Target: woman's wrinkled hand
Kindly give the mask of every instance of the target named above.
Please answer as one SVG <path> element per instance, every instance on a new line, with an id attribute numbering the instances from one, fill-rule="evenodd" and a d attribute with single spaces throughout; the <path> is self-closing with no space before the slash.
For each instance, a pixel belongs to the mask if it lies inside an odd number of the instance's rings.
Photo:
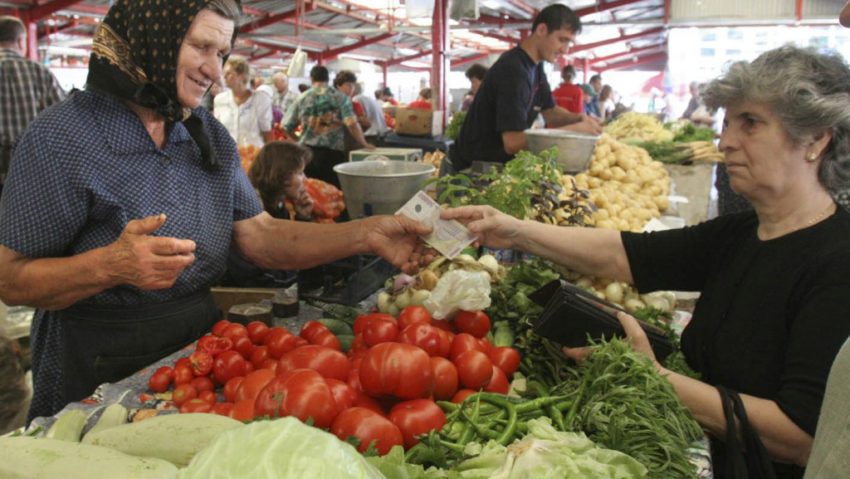
<path id="1" fill-rule="evenodd" d="M 429 234 L 432 229 L 403 215 L 377 216 L 364 219 L 364 227 L 368 229 L 366 233 L 366 240 L 369 250 L 385 259 L 406 273 L 413 274 L 417 272 L 419 268 L 433 261 L 435 256 L 433 251 L 425 247 L 419 240 L 419 236 Z"/>
<path id="2" fill-rule="evenodd" d="M 129 284 L 144 290 L 150 290 L 170 288 L 184 270 L 194 262 L 196 245 L 193 241 L 175 238 L 151 236 L 151 234 L 160 228 L 166 221 L 166 215 L 162 214 L 128 222 L 119 238 L 107 248 L 106 263 L 104 267 L 116 284 Z"/>
<path id="3" fill-rule="evenodd" d="M 466 206 L 446 209 L 441 212 L 441 218 L 448 220 L 457 220 L 466 225 L 470 232 L 478 238 L 478 243 L 491 248 L 504 249 L 515 248 L 520 232 L 522 222 L 489 206 Z"/>

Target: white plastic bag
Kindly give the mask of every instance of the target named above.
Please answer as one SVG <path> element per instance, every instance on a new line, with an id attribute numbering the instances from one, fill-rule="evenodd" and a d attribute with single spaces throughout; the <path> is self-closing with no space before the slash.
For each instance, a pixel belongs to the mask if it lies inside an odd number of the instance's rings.
<path id="1" fill-rule="evenodd" d="M 447 272 L 442 276 L 424 304 L 435 319 L 445 319 L 453 316 L 459 310 L 476 311 L 485 309 L 491 305 L 490 295 L 491 291 L 490 282 L 490 275 L 484 271 L 473 272 L 459 269 Z"/>
<path id="2" fill-rule="evenodd" d="M 288 77 L 293 78 L 305 77 L 305 66 L 307 58 L 307 54 L 302 50 L 300 44 L 294 53 L 287 70 Z"/>

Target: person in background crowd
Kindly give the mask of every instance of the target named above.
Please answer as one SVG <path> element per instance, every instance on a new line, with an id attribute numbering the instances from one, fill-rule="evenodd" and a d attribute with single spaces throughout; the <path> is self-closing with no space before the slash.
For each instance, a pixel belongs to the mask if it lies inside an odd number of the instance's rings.
<path id="1" fill-rule="evenodd" d="M 525 130 L 530 127 L 538 115 L 542 115 L 548 127 L 557 128 L 569 125 L 568 129 L 597 134 L 602 132 L 598 122 L 581 114 L 574 114 L 558 106 L 554 102 L 544 69 L 543 61 L 554 62 L 558 56 L 564 53 L 581 29 L 581 21 L 571 9 L 561 4 L 552 4 L 541 10 L 533 22 L 531 34 L 516 47 L 503 54 L 488 72 L 464 120 L 457 139 L 451 148 L 445 172 L 450 168 L 457 170 L 469 168 L 473 162 L 506 163 L 518 152 L 528 148 Z"/>
<path id="2" fill-rule="evenodd" d="M 299 95 L 289 89 L 289 79 L 286 73 L 279 71 L 272 76 L 275 89 L 273 99 L 273 106 L 277 108 L 284 116 L 289 108 Z"/>
<path id="3" fill-rule="evenodd" d="M 273 115 L 271 105 L 271 96 L 263 93 L 256 93 L 248 87 L 250 75 L 250 66 L 244 58 L 234 56 L 229 58 L 225 63 L 223 77 L 228 90 L 217 95 L 214 100 L 214 115 L 226 128 L 238 145 L 252 145 L 260 149 L 266 142 L 272 141 L 272 129 Z"/>
<path id="4" fill-rule="evenodd" d="M 368 143 L 377 145 L 381 138 L 387 131 L 387 127 L 384 118 L 383 112 L 380 105 L 377 100 L 363 93 L 361 83 L 355 84 L 354 99 L 358 101 L 363 107 L 367 118 L 370 124 L 369 128 L 363 133 Z"/>
<path id="5" fill-rule="evenodd" d="M 343 128 L 350 132 L 357 146 L 361 148 L 375 148 L 365 140 L 355 115 L 350 98 L 344 93 L 328 86 L 329 74 L 326 67 L 318 65 L 311 69 L 310 76 L 313 83 L 312 87 L 298 98 L 285 115 L 282 126 L 290 138 L 298 138 L 299 143 L 312 149 L 313 160 L 307 167 L 307 177 L 316 178 L 340 187 L 339 179 L 333 169 L 335 165 L 347 161 Z M 300 124 L 303 130 L 299 138 L 295 133 L 295 129 Z"/>
<path id="6" fill-rule="evenodd" d="M 2 197 L 3 188 L 15 145 L 21 135 L 33 119 L 44 109 L 62 100 L 66 95 L 53 75 L 45 66 L 25 58 L 27 39 L 26 30 L 23 24 L 18 18 L 10 16 L 0 16 L 0 104 L 2 108 L 0 112 L 0 197 Z"/>
<path id="7" fill-rule="evenodd" d="M 336 89 L 351 99 L 353 112 L 362 131 L 365 132 L 371 125 L 366 115 L 364 106 L 354 99 L 357 82 L 356 76 L 353 72 L 346 70 L 342 70 L 335 76 L 333 84 Z M 345 151 L 347 152 L 360 147 L 348 129 L 344 129 L 345 137 Z"/>
<path id="8" fill-rule="evenodd" d="M 310 88 L 310 86 L 306 84 L 299 84 L 297 87 L 299 91 L 299 94 L 303 93 L 309 90 Z"/>
<path id="9" fill-rule="evenodd" d="M 413 109 L 419 109 L 432 110 L 432 104 L 431 100 L 432 92 L 431 88 L 425 87 L 420 90 L 418 98 L 414 101 L 409 103 L 406 107 Z"/>
<path id="10" fill-rule="evenodd" d="M 224 91 L 223 83 L 223 79 L 219 78 L 219 79 L 213 82 L 209 89 L 204 96 L 202 102 L 201 106 L 211 113 L 214 111 L 214 100 L 217 95 Z"/>
<path id="11" fill-rule="evenodd" d="M 248 173 L 248 177 L 263 205 L 263 209 L 274 218 L 286 220 L 312 221 L 313 202 L 304 185 L 305 169 L 311 160 L 311 152 L 307 148 L 292 142 L 273 141 L 265 145 L 257 155 Z M 244 258 L 235 250 L 231 249 L 227 263 L 227 271 L 220 283 L 225 287 L 275 287 L 293 279 L 296 273 L 292 271 L 266 270 L 259 267 Z M 292 207 L 294 218 L 290 211 L 288 204 Z"/>
<path id="12" fill-rule="evenodd" d="M 267 83 L 264 77 L 257 75 L 252 81 L 252 87 L 255 92 L 262 93 L 268 96 L 273 99 L 274 95 L 274 91 L 271 85 Z"/>
<path id="13" fill-rule="evenodd" d="M 461 107 L 461 111 L 468 111 L 480 86 L 484 79 L 488 70 L 485 66 L 475 63 L 468 68 L 465 72 L 465 76 L 470 82 L 470 90 L 465 95 Z"/>
<path id="14" fill-rule="evenodd" d="M 228 252 L 233 247 L 247 260 L 265 269 L 296 270 L 360 254 L 376 254 L 408 272 L 434 258 L 420 250 L 418 237 L 431 229 L 402 216 L 380 216 L 330 225 L 277 220 L 265 212 L 242 168 L 235 143 L 228 131 L 199 105 L 204 94 L 222 73 L 222 63 L 232 49 L 242 11 L 237 0 L 171 0 L 162 15 L 147 15 L 146 1 L 115 0 L 95 32 L 86 89 L 42 113 L 18 141 L 0 205 L 0 302 L 37 307 L 31 334 L 34 392 L 29 418 L 53 415 L 67 404 L 88 397 L 99 384 L 118 381 L 197 340 L 221 317 L 209 289 L 225 271 Z"/>
<path id="15" fill-rule="evenodd" d="M 381 91 L 380 97 L 383 102 L 385 106 L 398 106 L 398 101 L 394 97 L 392 90 L 388 87 L 384 87 Z"/>
<path id="16" fill-rule="evenodd" d="M 583 86 L 583 90 L 587 95 L 585 101 L 585 113 L 594 117 L 595 118 L 601 118 L 601 113 L 599 110 L 598 101 L 598 96 L 602 88 L 602 80 L 600 75 L 596 74 L 590 78 L 589 83 Z"/>
<path id="17" fill-rule="evenodd" d="M 584 95 L 582 87 L 573 83 L 576 75 L 575 68 L 571 65 L 565 65 L 562 70 L 561 75 L 563 83 L 552 92 L 553 97 L 558 105 L 571 112 L 581 114 L 584 110 Z"/>
<path id="18" fill-rule="evenodd" d="M 25 425 L 31 397 L 29 388 L 26 382 L 24 371 L 21 362 L 20 350 L 17 343 L 0 334 L 0 435 L 4 435 Z"/>
<path id="19" fill-rule="evenodd" d="M 683 119 L 690 119 L 692 114 L 694 113 L 701 104 L 700 93 L 700 89 L 701 85 L 697 82 L 691 82 L 689 85 L 689 90 L 691 97 L 687 106 L 681 117 Z"/>
<path id="20" fill-rule="evenodd" d="M 609 120 L 614 111 L 616 105 L 612 95 L 614 95 L 613 88 L 609 85 L 604 85 L 600 91 L 597 100 L 597 108 L 600 114 L 600 121 L 604 122 Z"/>
<path id="21" fill-rule="evenodd" d="M 635 350 L 645 354 L 671 383 L 681 400 L 712 438 L 713 467 L 716 479 L 733 479 L 728 470 L 735 453 L 726 441 L 728 419 L 721 403 L 726 393 L 716 387 L 739 393 L 751 428 L 762 442 L 778 479 L 801 478 L 808 461 L 829 370 L 850 332 L 850 213 L 837 207 L 829 193 L 850 185 L 850 68 L 840 56 L 787 45 L 763 54 L 751 62 L 737 62 L 703 91 L 706 105 L 727 110 L 719 145 L 727 162 L 733 188 L 751 201 L 755 211 L 720 217 L 692 227 L 645 234 L 586 228 L 565 228 L 514 219 L 489 207 L 467 207 L 442 213 L 444 219 L 461 219 L 486 247 L 515 248 L 555 261 L 573 271 L 633 283 L 641 294 L 658 290 L 697 291 L 701 294 L 692 318 L 682 334 L 681 347 L 688 364 L 703 376 L 701 381 L 668 371 L 656 361 L 645 335 L 632 317 L 622 312 L 619 317 Z M 580 360 L 583 351 L 567 350 L 567 355 Z"/>

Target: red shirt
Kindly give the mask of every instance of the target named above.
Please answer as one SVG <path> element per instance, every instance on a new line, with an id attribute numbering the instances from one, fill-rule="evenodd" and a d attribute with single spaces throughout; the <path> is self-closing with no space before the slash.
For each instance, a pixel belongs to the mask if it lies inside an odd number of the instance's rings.
<path id="1" fill-rule="evenodd" d="M 554 90 L 552 94 L 557 105 L 562 107 L 573 113 L 583 113 L 583 91 L 579 85 L 562 83 L 559 87 Z"/>
<path id="2" fill-rule="evenodd" d="M 406 108 L 415 109 L 423 109 L 430 110 L 432 109 L 432 105 L 430 100 L 422 100 L 418 99 L 409 103 Z"/>

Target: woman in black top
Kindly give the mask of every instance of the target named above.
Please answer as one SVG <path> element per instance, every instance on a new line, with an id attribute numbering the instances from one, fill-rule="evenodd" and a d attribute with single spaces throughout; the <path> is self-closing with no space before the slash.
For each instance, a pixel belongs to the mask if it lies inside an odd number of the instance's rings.
<path id="1" fill-rule="evenodd" d="M 694 315 L 682 336 L 682 348 L 690 366 L 702 373 L 703 382 L 666 371 L 655 359 L 642 332 L 627 314 L 620 318 L 632 333 L 634 346 L 649 356 L 714 441 L 715 477 L 723 477 L 725 462 L 722 439 L 726 437 L 726 421 L 717 385 L 740 393 L 751 425 L 763 443 L 778 478 L 800 478 L 807 463 L 829 368 L 839 348 L 850 333 L 850 214 L 836 206 L 830 194 L 850 185 L 850 70 L 840 57 L 788 46 L 765 53 L 751 63 L 733 63 L 725 75 L 709 84 L 703 95 L 708 107 L 727 109 L 719 147 L 724 153 L 732 188 L 752 202 L 754 211 L 720 217 L 697 226 L 657 233 L 637 234 L 587 228 L 563 228 L 516 220 L 488 207 L 469 207 L 446 211 L 443 217 L 464 220 L 484 245 L 497 248 L 517 248 L 555 261 L 581 273 L 635 283 L 639 291 L 668 290 L 701 291 Z"/>

